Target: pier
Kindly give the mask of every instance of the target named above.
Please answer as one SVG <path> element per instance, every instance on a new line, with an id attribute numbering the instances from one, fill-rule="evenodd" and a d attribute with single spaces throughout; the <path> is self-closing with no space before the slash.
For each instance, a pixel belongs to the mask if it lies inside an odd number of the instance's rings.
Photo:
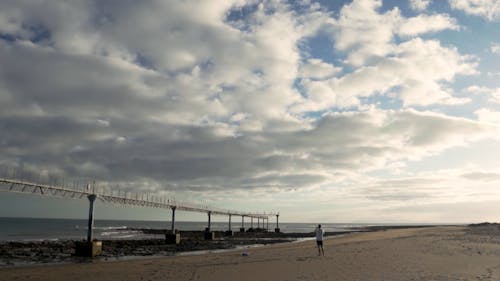
<path id="1" fill-rule="evenodd" d="M 240 231 L 245 231 L 244 218 L 251 218 L 251 227 L 249 230 L 253 231 L 253 219 L 257 219 L 258 225 L 258 229 L 263 229 L 267 231 L 270 217 L 276 216 L 276 227 L 275 231 L 279 232 L 278 219 L 280 213 L 270 212 L 250 212 L 218 208 L 181 201 L 174 200 L 169 198 L 147 194 L 125 192 L 118 190 L 97 190 L 95 183 L 87 184 L 83 187 L 68 187 L 63 184 L 59 185 L 51 185 L 9 178 L 0 178 L 0 191 L 27 194 L 65 198 L 84 199 L 88 199 L 89 203 L 88 226 L 86 247 L 91 247 L 90 251 L 95 255 L 93 246 L 88 244 L 93 243 L 94 207 L 95 200 L 99 200 L 108 203 L 143 207 L 167 209 L 171 210 L 171 234 L 166 234 L 166 241 L 172 243 L 179 243 L 180 239 L 179 235 L 175 231 L 175 217 L 176 211 L 198 212 L 207 214 L 208 218 L 207 226 L 205 230 L 205 239 L 214 239 L 214 233 L 211 229 L 211 219 L 213 215 L 219 215 L 228 216 L 228 229 L 227 234 L 232 235 L 231 222 L 231 217 L 238 216 L 242 218 Z M 259 227 L 262 220 L 262 228 Z M 263 223 L 267 221 L 267 226 Z"/>

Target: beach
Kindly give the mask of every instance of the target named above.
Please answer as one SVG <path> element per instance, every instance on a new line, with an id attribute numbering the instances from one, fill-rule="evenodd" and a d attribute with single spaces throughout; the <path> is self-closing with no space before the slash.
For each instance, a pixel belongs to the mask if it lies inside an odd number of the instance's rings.
<path id="1" fill-rule="evenodd" d="M 254 248 L 236 249 L 225 252 L 124 261 L 108 262 L 97 262 L 73 264 L 6 268 L 0 269 L 0 280 L 93 280 L 97 281 L 102 280 L 206 280 L 210 281 L 231 280 L 251 281 L 260 280 L 500 280 L 500 228 L 496 225 L 475 226 L 477 227 L 453 226 L 383 230 L 363 233 L 353 233 L 325 239 L 325 256 L 318 256 L 314 240 L 277 244 Z"/>

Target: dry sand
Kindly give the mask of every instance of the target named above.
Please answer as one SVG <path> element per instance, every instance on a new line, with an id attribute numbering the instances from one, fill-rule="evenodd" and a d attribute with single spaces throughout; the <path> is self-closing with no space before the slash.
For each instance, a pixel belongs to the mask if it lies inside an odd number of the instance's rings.
<path id="1" fill-rule="evenodd" d="M 325 256 L 318 257 L 314 241 L 273 245 L 257 248 L 192 256 L 169 257 L 143 260 L 29 267 L 0 269 L 0 280 L 68 280 L 72 281 L 85 280 L 172 280 L 176 281 L 191 280 L 223 281 L 290 280 L 500 280 L 500 229 L 496 227 L 474 229 L 452 226 L 412 229 L 399 229 L 366 233 L 349 234 L 343 237 L 332 238 L 325 241 Z M 249 256 L 242 256 L 243 251 L 248 252 Z"/>

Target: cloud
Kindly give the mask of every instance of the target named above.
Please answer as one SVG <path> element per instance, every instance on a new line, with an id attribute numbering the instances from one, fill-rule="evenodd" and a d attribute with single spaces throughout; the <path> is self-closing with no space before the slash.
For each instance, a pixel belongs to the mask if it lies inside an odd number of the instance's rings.
<path id="1" fill-rule="evenodd" d="M 460 55 L 456 49 L 443 47 L 438 41 L 416 38 L 400 44 L 395 52 L 395 56 L 381 59 L 372 66 L 365 66 L 343 76 L 316 82 L 302 81 L 309 93 L 309 97 L 291 108 L 298 112 L 320 110 L 328 108 L 332 106 L 343 107 L 357 106 L 361 104 L 360 98 L 373 96 L 379 94 L 400 99 L 405 106 L 420 105 L 424 106 L 434 104 L 462 104 L 470 101 L 467 99 L 454 97 L 452 92 L 445 86 L 446 82 L 450 82 L 458 75 L 467 75 L 474 74 L 477 63 L 474 58 Z"/>
<path id="2" fill-rule="evenodd" d="M 484 108 L 480 108 L 482 109 L 479 109 L 474 112 L 478 118 L 481 122 L 488 122 L 494 124 L 496 124 L 500 122 L 500 112 Z"/>
<path id="3" fill-rule="evenodd" d="M 382 57 L 397 51 L 397 45 L 393 42 L 396 35 L 405 37 L 412 36 L 449 29 L 455 30 L 459 29 L 454 19 L 442 14 L 430 15 L 419 15 L 415 17 L 405 18 L 397 7 L 383 13 L 377 12 L 382 6 L 382 1 L 375 1 L 357 0 L 342 8 L 337 22 L 333 23 L 332 31 L 335 42 L 335 48 L 340 51 L 347 52 L 347 62 L 355 66 L 360 66 L 376 58 Z"/>
<path id="4" fill-rule="evenodd" d="M 488 181 L 486 182 L 493 181 L 500 181 L 500 173 L 496 172 L 483 172 L 479 171 L 477 172 L 473 172 L 462 175 L 463 177 L 472 181 Z"/>
<path id="5" fill-rule="evenodd" d="M 453 9 L 461 10 L 466 13 L 469 14 L 482 17 L 490 21 L 497 21 L 500 17 L 500 3 L 495 0 L 449 0 L 450 4 Z"/>
<path id="6" fill-rule="evenodd" d="M 479 94 L 487 96 L 489 101 L 495 103 L 500 103 L 500 88 L 492 88 L 481 86 L 473 85 L 465 89 L 467 92 L 475 94 Z"/>
<path id="7" fill-rule="evenodd" d="M 419 15 L 415 17 L 409 18 L 401 23 L 397 32 L 400 36 L 415 36 L 421 34 L 432 32 L 436 32 L 447 29 L 454 30 L 458 30 L 458 26 L 455 20 L 447 15 L 437 14 L 439 15 Z"/>
<path id="8" fill-rule="evenodd" d="M 192 8 L 189 3 L 179 3 L 166 10 L 163 3 L 154 2 L 127 3 L 116 7 L 107 2 L 101 6 L 80 7 L 86 16 L 77 17 L 71 31 L 79 34 L 101 39 L 76 48 L 64 24 L 65 20 L 45 16 L 63 8 L 56 5 L 32 6 L 31 2 L 21 2 L 28 8 L 17 11 L 17 28 L 10 28 L 17 40 L 0 42 L 2 69 L 0 73 L 3 103 L 2 118 L 2 142 L 7 145 L 5 157 L 16 162 L 33 162 L 40 166 L 58 167 L 71 176 L 91 176 L 106 181 L 165 181 L 175 188 L 211 189 L 219 186 L 239 186 L 243 188 L 318 185 L 332 180 L 328 174 L 347 173 L 351 169 L 369 170 L 399 159 L 418 158 L 475 139 L 459 137 L 468 126 L 479 139 L 484 129 L 481 125 L 411 111 L 391 112 L 378 111 L 324 116 L 316 120 L 289 112 L 290 105 L 303 108 L 297 112 L 326 109 L 332 106 L 346 107 L 360 103 L 359 98 L 377 94 L 394 94 L 394 87 L 401 87 L 399 94 L 406 104 L 453 102 L 451 95 L 441 89 L 441 83 L 474 68 L 455 50 L 443 47 L 437 42 L 415 38 L 397 45 L 390 43 L 394 57 L 384 58 L 372 66 L 364 66 L 340 77 L 341 69 L 319 59 L 302 59 L 297 45 L 301 38 L 311 36 L 321 25 L 316 20 L 326 15 L 314 8 L 299 16 L 288 7 L 277 4 L 250 6 L 246 18 L 227 18 L 228 11 L 239 11 L 245 4 L 239 1 L 210 7 L 203 18 L 191 16 L 180 19 L 182 26 L 173 24 L 180 14 Z M 456 137 L 446 134 L 435 140 L 427 133 L 428 143 L 410 131 L 400 132 L 392 127 L 399 122 L 408 122 L 406 129 L 429 125 L 409 125 L 427 118 L 442 120 L 448 128 L 458 121 Z M 380 16 L 375 11 L 381 4 L 358 1 L 343 8 L 339 21 L 348 21 L 351 12 L 361 10 L 378 21 L 391 16 L 402 20 L 397 10 Z M 30 21 L 50 30 L 45 40 L 37 41 L 22 22 Z M 171 14 L 173 18 L 164 15 L 154 25 L 142 16 L 145 12 Z M 308 97 L 303 98 L 290 85 L 299 76 Z M 381 139 L 372 143 L 356 143 L 366 132 Z M 320 150 L 326 143 L 337 143 L 337 149 Z M 358 132 L 344 142 L 344 130 Z M 372 120 L 393 120 L 388 127 Z M 141 23 L 127 27 L 125 19 Z M 27 137 L 26 132 L 36 133 L 37 139 Z"/>
<path id="9" fill-rule="evenodd" d="M 342 68 L 338 67 L 335 67 L 332 65 L 324 62 L 319 59 L 309 59 L 300 66 L 300 76 L 305 78 L 320 79 L 325 79 L 330 77 L 340 72 Z"/>
<path id="10" fill-rule="evenodd" d="M 399 99 L 406 106 L 428 106 L 434 104 L 442 104 L 455 105 L 470 102 L 467 98 L 456 98 L 448 86 L 458 75 L 467 75 L 476 74 L 477 61 L 475 57 L 460 54 L 456 48 L 441 45 L 439 41 L 419 38 L 419 35 L 432 33 L 447 29 L 459 30 L 455 20 L 446 14 L 422 15 L 407 18 L 402 15 L 397 7 L 383 13 L 378 11 L 382 5 L 382 1 L 365 1 L 357 0 L 343 7 L 335 21 L 330 21 L 323 26 L 326 33 L 332 35 L 335 50 L 346 55 L 345 63 L 349 66 L 339 75 L 331 77 L 323 76 L 321 80 L 301 79 L 299 84 L 305 89 L 305 95 L 297 100 L 291 108 L 293 112 L 301 113 L 311 111 L 320 111 L 333 107 L 346 108 L 362 106 L 364 98 L 380 96 Z"/>
<path id="11" fill-rule="evenodd" d="M 292 132 L 278 132 L 236 137 L 218 134 L 210 127 L 177 126 L 138 120 L 134 122 L 117 119 L 109 119 L 109 127 L 103 127 L 99 122 L 89 123 L 76 120 L 50 117 L 22 117 L 2 118 L 3 143 L 9 148 L 4 151 L 4 159 L 10 159 L 15 162 L 26 162 L 36 166 L 60 167 L 68 177 L 89 177 L 102 181 L 134 182 L 140 187 L 142 182 L 156 182 L 159 189 L 164 181 L 168 189 L 191 190 L 244 189 L 286 189 L 293 187 L 298 189 L 327 184 L 342 174 L 346 175 L 353 171 L 367 171 L 384 167 L 390 163 L 421 158 L 436 154 L 448 148 L 462 145 L 489 137 L 496 127 L 478 122 L 431 113 L 411 110 L 399 111 L 372 110 L 365 112 L 352 112 L 329 114 L 311 128 Z M 32 138 L 26 136 L 26 131 L 38 137 Z M 117 141 L 121 136 L 125 136 L 125 141 Z"/>
<path id="12" fill-rule="evenodd" d="M 391 43 L 393 36 L 393 29 L 395 24 L 400 18 L 399 10 L 395 9 L 387 12 L 384 14 L 380 14 L 376 11 L 382 6 L 382 1 L 367 1 L 357 0 L 342 8 L 337 22 L 333 30 L 333 34 L 335 41 L 335 48 L 340 51 L 348 52 L 347 59 L 347 63 L 357 66 L 362 65 L 368 59 L 375 56 L 377 57 L 384 56 L 392 51 L 393 47 Z"/>
<path id="13" fill-rule="evenodd" d="M 418 11 L 422 11 L 426 9 L 428 9 L 427 8 L 431 2 L 430 0 L 409 0 L 410 2 L 410 7 L 414 10 Z"/>
<path id="14" fill-rule="evenodd" d="M 491 52 L 492 53 L 496 54 L 500 54 L 500 44 L 498 43 L 492 43 L 490 48 Z"/>
<path id="15" fill-rule="evenodd" d="M 431 112 L 432 106 L 464 104 L 470 100 L 456 97 L 452 85 L 457 76 L 477 74 L 477 58 L 461 53 L 458 48 L 440 43 L 434 36 L 441 30 L 458 30 L 456 21 L 446 13 L 405 17 L 399 9 L 382 10 L 382 1 L 352 1 L 339 11 L 328 11 L 324 6 L 271 1 L 142 1 L 66 3 L 22 1 L 0 2 L 0 142 L 2 149 L 0 165 L 13 165 L 42 173 L 48 182 L 51 174 L 72 178 L 96 179 L 102 187 L 119 185 L 128 191 L 145 190 L 150 192 L 205 195 L 212 200 L 232 197 L 232 193 L 265 195 L 269 202 L 282 196 L 284 201 L 289 193 L 316 200 L 337 194 L 327 188 L 353 188 L 366 173 L 395 168 L 404 176 L 407 163 L 438 155 L 448 149 L 472 144 L 478 141 L 497 137 L 497 125 L 491 121 L 492 112 L 478 111 L 478 119 L 459 118 Z M 368 194 L 363 200 L 394 202 L 437 198 L 430 186 L 441 183 L 440 177 L 429 180 L 409 176 L 398 181 L 383 180 L 367 187 L 380 191 Z M 334 44 L 322 46 L 336 55 L 330 60 L 309 51 L 307 44 L 316 36 L 328 36 Z M 389 106 L 380 107 L 380 100 L 388 100 Z M 416 189 L 402 191 L 405 184 Z"/>

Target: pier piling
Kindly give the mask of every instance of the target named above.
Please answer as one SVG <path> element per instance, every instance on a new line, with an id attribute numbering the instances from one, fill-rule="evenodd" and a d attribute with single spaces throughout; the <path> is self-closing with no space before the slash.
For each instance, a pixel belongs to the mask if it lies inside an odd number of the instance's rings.
<path id="1" fill-rule="evenodd" d="M 244 223 L 244 216 L 241 216 L 242 220 L 242 223 L 240 228 L 240 232 L 245 232 Z"/>
<path id="2" fill-rule="evenodd" d="M 211 216 L 212 212 L 210 211 L 208 211 L 208 225 L 206 229 L 205 228 L 204 236 L 205 240 L 214 240 L 215 238 L 215 232 L 211 231 Z"/>
<path id="3" fill-rule="evenodd" d="M 232 214 L 229 214 L 229 228 L 226 232 L 225 234 L 228 236 L 233 236 L 234 232 L 233 234 L 231 223 L 231 220 Z"/>
<path id="4" fill-rule="evenodd" d="M 172 234 L 173 233 L 175 233 L 175 214 L 176 208 L 175 206 L 171 208 L 172 212 L 171 227 Z"/>
<path id="5" fill-rule="evenodd" d="M 93 238 L 94 214 L 94 203 L 97 197 L 97 194 L 91 194 L 87 196 L 89 203 L 89 214 L 88 221 L 87 238 L 87 242 L 78 242 L 74 245 L 76 246 L 75 251 L 75 255 L 80 256 L 84 256 L 93 257 L 102 254 L 102 241 L 94 241 Z"/>
<path id="6" fill-rule="evenodd" d="M 275 232 L 278 233 L 280 232 L 279 223 L 279 214 L 276 214 L 276 225 Z"/>
<path id="7" fill-rule="evenodd" d="M 97 195 L 93 194 L 89 195 L 88 194 L 89 206 L 89 210 L 88 225 L 87 238 L 87 242 L 91 242 L 93 240 L 93 236 L 94 216 L 94 203 L 97 197 Z"/>
<path id="8" fill-rule="evenodd" d="M 166 231 L 165 236 L 165 240 L 166 244 L 180 244 L 180 233 L 176 233 L 175 226 L 175 216 L 176 206 L 172 206 L 171 208 L 172 212 L 171 227 L 171 233 L 168 233 L 168 231 Z"/>

